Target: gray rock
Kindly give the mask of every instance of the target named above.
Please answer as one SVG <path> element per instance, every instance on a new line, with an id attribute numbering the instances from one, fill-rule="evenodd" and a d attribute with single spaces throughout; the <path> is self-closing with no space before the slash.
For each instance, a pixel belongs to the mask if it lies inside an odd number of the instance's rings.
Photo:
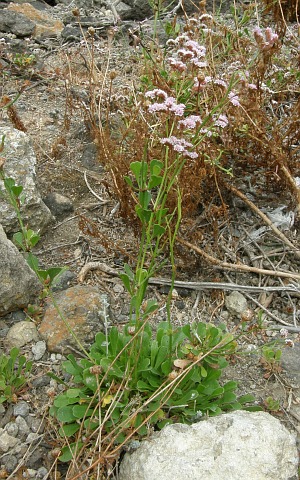
<path id="1" fill-rule="evenodd" d="M 14 455 L 5 455 L 1 460 L 1 462 L 7 472 L 10 473 L 14 471 L 19 462 L 18 463 L 18 458 Z"/>
<path id="2" fill-rule="evenodd" d="M 31 444 L 32 444 L 36 443 L 39 438 L 40 438 L 40 434 L 36 432 L 30 432 L 27 437 L 26 439 L 26 443 Z"/>
<path id="3" fill-rule="evenodd" d="M 246 311 L 248 307 L 247 306 L 247 301 L 245 297 L 240 293 L 236 291 L 233 291 L 232 293 L 225 298 L 225 305 L 228 311 L 233 315 L 238 317 L 242 315 L 242 313 Z"/>
<path id="4" fill-rule="evenodd" d="M 20 416 L 25 418 L 28 416 L 30 409 L 30 408 L 27 402 L 23 401 L 19 401 L 15 406 L 14 404 L 13 413 L 15 417 Z"/>
<path id="5" fill-rule="evenodd" d="M 76 277 L 75 273 L 69 270 L 64 270 L 59 276 L 56 281 L 53 282 L 52 287 L 52 291 L 55 292 L 65 290 L 70 287 L 71 283 Z"/>
<path id="6" fill-rule="evenodd" d="M 20 443 L 20 439 L 14 437 L 8 434 L 5 430 L 1 428 L 0 431 L 0 453 L 6 453 L 16 446 L 16 445 Z"/>
<path id="7" fill-rule="evenodd" d="M 65 40 L 69 42 L 81 40 L 79 39 L 82 37 L 82 33 L 79 27 L 77 27 L 70 25 L 66 25 L 62 31 L 61 33 L 61 37 Z"/>
<path id="8" fill-rule="evenodd" d="M 18 433 L 18 425 L 14 422 L 10 422 L 6 424 L 4 428 L 6 432 L 10 435 L 14 437 L 17 437 Z"/>
<path id="9" fill-rule="evenodd" d="M 35 324 L 32 322 L 27 321 L 23 321 L 13 325 L 9 330 L 6 339 L 7 344 L 10 348 L 15 347 L 19 348 L 33 341 L 38 341 L 39 339 L 38 333 Z"/>
<path id="10" fill-rule="evenodd" d="M 3 127 L 0 131 L 0 136 L 5 135 L 5 142 L 2 154 L 5 158 L 4 171 L 6 177 L 10 177 L 14 179 L 17 185 L 23 185 L 24 202 L 21 207 L 21 213 L 24 224 L 28 224 L 31 229 L 40 233 L 43 233 L 48 225 L 54 220 L 49 209 L 42 200 L 35 183 L 35 174 L 36 158 L 30 138 L 24 132 L 8 127 Z M 13 207 L 0 195 L 0 222 L 7 234 L 14 233 L 20 230 L 16 214 Z M 0 189 L 3 190 L 3 182 L 0 180 Z"/>
<path id="11" fill-rule="evenodd" d="M 28 427 L 26 420 L 20 415 L 19 414 L 16 418 L 15 422 L 18 427 L 18 436 L 23 442 L 29 433 L 30 431 L 29 425 Z"/>
<path id="12" fill-rule="evenodd" d="M 54 192 L 47 195 L 47 196 L 43 198 L 43 202 L 44 202 L 51 212 L 56 218 L 61 219 L 66 216 L 71 212 L 74 211 L 74 207 L 72 201 L 68 198 L 58 193 Z"/>
<path id="13" fill-rule="evenodd" d="M 6 8 L 1 11 L 0 22 L 0 31 L 14 34 L 18 37 L 25 37 L 30 36 L 33 32 L 35 28 L 35 23 L 28 19 L 23 14 L 7 10 Z"/>
<path id="14" fill-rule="evenodd" d="M 34 29 L 32 33 L 34 38 L 44 38 L 51 37 L 59 35 L 63 28 L 63 23 L 59 20 L 53 18 L 47 13 L 45 9 L 43 11 L 34 7 L 30 2 L 26 2 L 22 4 L 16 4 L 12 2 L 8 5 L 7 10 L 21 14 L 29 21 L 34 23 Z"/>
<path id="15" fill-rule="evenodd" d="M 44 467 L 41 467 L 37 470 L 36 475 L 36 479 L 43 479 L 48 474 L 48 470 Z"/>
<path id="16" fill-rule="evenodd" d="M 36 469 L 36 470 L 41 467 L 41 465 L 45 464 L 45 462 L 46 452 L 44 448 L 40 447 L 33 449 L 30 456 L 26 463 L 27 467 L 30 468 Z M 28 448 L 27 444 L 26 446 L 26 450 Z"/>
<path id="17" fill-rule="evenodd" d="M 46 345 L 45 341 L 39 341 L 33 345 L 32 348 L 32 352 L 34 356 L 34 360 L 38 361 L 39 360 L 42 358 L 46 351 Z"/>
<path id="18" fill-rule="evenodd" d="M 259 480 L 285 480 L 297 478 L 298 455 L 295 438 L 280 422 L 269 414 L 264 412 L 253 412 L 237 411 L 231 413 L 209 418 L 191 426 L 180 424 L 176 424 L 165 427 L 161 432 L 143 441 L 141 446 L 131 454 L 126 454 L 120 466 L 119 480 L 180 480 L 184 479 L 201 480 L 219 480 L 223 479 L 238 480 L 244 479 Z"/>
<path id="19" fill-rule="evenodd" d="M 31 431 L 35 433 L 39 433 L 40 434 L 44 432 L 45 428 L 45 424 L 41 418 L 39 418 L 32 416 L 28 416 L 27 421 L 26 419 L 28 427 L 30 427 Z"/>
<path id="20" fill-rule="evenodd" d="M 99 172 L 103 171 L 103 167 L 100 164 L 98 157 L 98 148 L 96 144 L 94 143 L 88 143 L 84 148 L 81 159 L 80 159 L 83 166 L 88 169 L 94 171 Z"/>
<path id="21" fill-rule="evenodd" d="M 288 347 L 282 349 L 281 364 L 284 369 L 289 376 L 295 381 L 296 381 L 300 388 L 300 343 L 295 343 L 294 348 Z"/>
<path id="22" fill-rule="evenodd" d="M 14 310 L 17 310 L 26 306 L 34 301 L 42 289 L 42 286 L 35 273 L 31 270 L 21 254 L 11 241 L 8 240 L 0 223 L 0 276 L 1 280 L 0 285 L 0 317 Z"/>
<path id="23" fill-rule="evenodd" d="M 36 388 L 40 388 L 46 386 L 50 384 L 50 377 L 46 375 L 42 375 L 44 376 L 40 376 L 32 380 L 32 385 Z"/>

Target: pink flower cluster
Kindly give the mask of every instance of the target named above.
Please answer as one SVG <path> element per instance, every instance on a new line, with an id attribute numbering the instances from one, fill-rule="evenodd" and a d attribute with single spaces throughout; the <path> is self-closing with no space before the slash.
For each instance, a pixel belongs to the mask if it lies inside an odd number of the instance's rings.
<path id="1" fill-rule="evenodd" d="M 203 68 L 207 66 L 207 62 L 202 60 L 206 54 L 206 48 L 190 38 L 185 34 L 180 36 L 176 40 L 167 42 L 169 45 L 173 43 L 173 44 L 182 46 L 168 59 L 169 65 L 175 70 L 182 72 L 188 69 L 189 64 L 192 67 Z"/>
<path id="2" fill-rule="evenodd" d="M 202 123 L 202 120 L 200 116 L 195 115 L 191 115 L 179 121 L 178 124 L 179 127 L 185 129 L 192 129 L 196 128 L 197 125 Z"/>
<path id="3" fill-rule="evenodd" d="M 213 83 L 211 84 L 219 85 L 225 88 L 229 87 L 228 86 L 227 82 L 226 82 L 222 79 L 213 78 L 210 76 L 206 76 L 202 79 L 197 78 L 199 77 L 194 77 L 194 83 L 193 88 L 195 91 L 199 91 L 203 89 L 204 88 L 206 84 Z"/>
<path id="4" fill-rule="evenodd" d="M 275 33 L 271 31 L 273 30 L 269 27 L 265 29 L 265 38 L 260 28 L 259 27 L 255 27 L 253 31 L 254 37 L 257 43 L 262 51 L 267 51 L 271 49 L 278 41 L 278 35 Z"/>
<path id="5" fill-rule="evenodd" d="M 240 101 L 239 103 L 239 98 L 237 94 L 235 92 L 231 91 L 228 95 L 228 97 L 231 103 L 235 106 L 241 106 Z"/>
<path id="6" fill-rule="evenodd" d="M 226 127 L 227 126 L 229 122 L 227 116 L 225 114 L 221 114 L 219 115 L 215 115 L 213 116 L 214 122 L 214 126 L 217 126 L 222 128 L 222 129 Z"/>
<path id="7" fill-rule="evenodd" d="M 175 97 L 170 96 L 164 91 L 160 89 L 155 89 L 145 93 L 145 97 L 148 98 L 155 99 L 155 98 L 164 100 L 161 102 L 156 102 L 149 106 L 148 109 L 149 113 L 163 112 L 167 112 L 172 113 L 176 116 L 183 116 L 185 108 L 185 104 L 177 104 Z"/>
<path id="8" fill-rule="evenodd" d="M 193 148 L 193 144 L 189 142 L 182 138 L 179 138 L 175 136 L 169 136 L 171 137 L 162 138 L 160 141 L 161 144 L 171 146 L 174 150 L 175 151 L 185 156 L 194 159 L 198 158 L 198 154 L 195 152 L 187 150 Z"/>

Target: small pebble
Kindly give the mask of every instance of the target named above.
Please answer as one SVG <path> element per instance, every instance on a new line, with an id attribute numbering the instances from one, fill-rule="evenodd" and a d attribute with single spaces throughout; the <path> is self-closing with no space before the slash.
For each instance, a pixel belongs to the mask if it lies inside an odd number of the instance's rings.
<path id="1" fill-rule="evenodd" d="M 29 433 L 26 439 L 26 443 L 30 444 L 37 441 L 40 437 L 40 434 L 38 433 L 32 432 L 30 433 Z"/>
<path id="2" fill-rule="evenodd" d="M 24 417 L 24 418 L 28 416 L 30 408 L 26 401 L 19 401 L 13 408 L 13 415 L 16 417 L 20 415 L 20 416 Z"/>
<path id="3" fill-rule="evenodd" d="M 46 342 L 44 341 L 39 341 L 33 345 L 32 348 L 32 352 L 36 361 L 40 360 L 42 358 L 46 351 Z"/>
<path id="4" fill-rule="evenodd" d="M 18 425 L 14 422 L 10 422 L 5 425 L 5 431 L 10 435 L 14 437 L 16 437 L 18 434 Z"/>
<path id="5" fill-rule="evenodd" d="M 44 467 L 40 467 L 37 471 L 36 475 L 36 479 L 42 479 L 48 474 L 48 470 Z"/>

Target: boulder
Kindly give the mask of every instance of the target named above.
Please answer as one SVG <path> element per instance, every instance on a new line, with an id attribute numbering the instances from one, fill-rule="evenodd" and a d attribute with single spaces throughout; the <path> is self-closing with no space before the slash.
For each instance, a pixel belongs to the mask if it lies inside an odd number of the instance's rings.
<path id="1" fill-rule="evenodd" d="M 295 437 L 275 418 L 265 412 L 256 412 L 236 411 L 230 413 L 207 419 L 192 425 L 176 424 L 165 427 L 162 431 L 141 442 L 141 446 L 132 453 L 126 453 L 120 467 L 119 480 L 180 480 L 184 479 L 201 480 L 220 480 L 224 479 L 237 480 L 245 479 L 258 480 L 297 480 L 298 454 Z"/>
<path id="2" fill-rule="evenodd" d="M 103 329 L 103 325 L 109 323 L 108 300 L 107 295 L 103 294 L 97 287 L 89 286 L 75 286 L 63 291 L 59 292 L 53 294 L 54 302 L 50 299 L 47 303 L 44 315 L 39 329 L 39 333 L 46 342 L 48 352 L 70 353 L 69 346 L 79 350 L 77 339 L 87 348 L 94 342 L 94 338 L 96 333 Z"/>
<path id="3" fill-rule="evenodd" d="M 7 9 L 8 11 L 15 12 L 22 15 L 26 18 L 28 22 L 32 22 L 34 25 L 34 29 L 32 33 L 33 37 L 36 38 L 52 36 L 58 36 L 62 31 L 64 27 L 63 23 L 59 20 L 55 19 L 48 14 L 44 10 L 43 12 L 35 8 L 29 3 L 18 4 L 10 3 Z"/>
<path id="4" fill-rule="evenodd" d="M 27 18 L 23 14 L 12 11 L 6 9 L 2 9 L 0 17 L 0 32 L 5 32 L 15 34 L 16 36 L 21 38 L 29 36 L 33 33 L 35 26 L 34 22 L 33 22 Z"/>
<path id="5" fill-rule="evenodd" d="M 54 219 L 50 211 L 42 200 L 35 183 L 35 174 L 36 158 L 30 138 L 23 132 L 10 127 L 2 127 L 0 130 L 0 138 L 5 135 L 4 149 L 0 155 L 5 158 L 4 173 L 6 178 L 10 177 L 14 179 L 16 184 L 23 186 L 24 202 L 21 206 L 21 214 L 24 224 L 28 224 L 28 227 L 37 232 L 43 233 L 47 227 Z M 4 192 L 4 195 L 0 195 L 0 222 L 7 234 L 15 233 L 20 230 L 19 225 L 15 211 L 6 199 L 2 180 L 0 180 L 0 191 Z"/>
<path id="6" fill-rule="evenodd" d="M 0 306 L 0 317 L 10 312 L 26 306 L 35 300 L 42 288 L 42 286 L 34 272 L 30 268 L 22 255 L 9 239 L 8 240 L 1 225 L 0 226 Z"/>

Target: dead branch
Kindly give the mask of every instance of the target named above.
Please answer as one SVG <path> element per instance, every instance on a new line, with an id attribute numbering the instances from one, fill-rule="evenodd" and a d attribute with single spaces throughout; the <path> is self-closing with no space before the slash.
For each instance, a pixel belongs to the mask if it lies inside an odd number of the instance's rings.
<path id="1" fill-rule="evenodd" d="M 177 236 L 177 241 L 181 244 L 194 251 L 200 255 L 208 261 L 219 268 L 238 271 L 251 272 L 264 275 L 287 278 L 292 278 L 300 280 L 300 274 L 292 272 L 278 271 L 262 269 L 256 267 L 252 267 L 242 264 L 232 264 L 225 262 L 223 262 L 212 256 L 208 254 L 203 250 L 187 241 Z"/>
<path id="2" fill-rule="evenodd" d="M 272 222 L 252 201 L 247 198 L 248 197 L 231 185 L 225 184 L 226 188 L 227 188 L 244 201 L 264 222 L 266 224 L 270 227 L 277 237 L 287 245 L 291 249 L 293 254 L 300 260 L 300 251 Z"/>

